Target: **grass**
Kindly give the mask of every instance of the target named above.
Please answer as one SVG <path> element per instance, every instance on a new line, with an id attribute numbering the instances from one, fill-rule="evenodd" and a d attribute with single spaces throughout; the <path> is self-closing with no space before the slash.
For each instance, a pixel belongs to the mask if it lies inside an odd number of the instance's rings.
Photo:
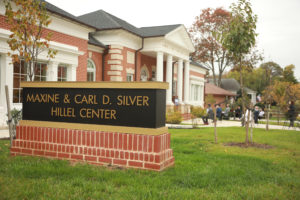
<path id="1" fill-rule="evenodd" d="M 275 148 L 269 149 L 243 148 L 226 146 L 222 143 L 233 142 L 240 142 L 244 140 L 244 129 L 239 127 L 232 128 L 218 128 L 219 144 L 213 144 L 213 128 L 205 128 L 184 130 L 180 129 L 171 129 L 171 145 L 174 151 L 175 161 L 175 166 L 162 172 L 156 172 L 127 169 L 111 169 L 80 164 L 72 166 L 67 162 L 63 161 L 32 157 L 9 157 L 8 141 L 0 141 L 0 199 L 173 199 L 300 199 L 300 133 L 295 131 L 272 130 L 267 132 L 262 129 L 254 129 L 254 142 L 272 145 Z"/>

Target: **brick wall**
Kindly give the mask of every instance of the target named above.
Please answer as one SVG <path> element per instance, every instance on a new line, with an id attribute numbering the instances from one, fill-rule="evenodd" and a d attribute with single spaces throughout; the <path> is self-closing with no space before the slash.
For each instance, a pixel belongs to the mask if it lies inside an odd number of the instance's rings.
<path id="1" fill-rule="evenodd" d="M 48 29 L 44 29 L 44 35 L 49 34 L 47 33 L 52 32 L 53 34 L 51 38 L 51 41 L 59 42 L 60 43 L 74 46 L 78 47 L 78 50 L 84 52 L 84 54 L 79 56 L 78 57 L 77 79 L 77 81 L 86 81 L 87 77 L 87 67 L 86 69 L 87 63 L 87 53 L 88 41 L 83 39 L 72 36 L 62 33 L 55 31 L 53 31 Z M 0 28 L 6 29 L 9 30 L 10 26 L 5 20 L 5 16 L 1 15 L 0 16 Z"/>
<path id="2" fill-rule="evenodd" d="M 168 133 L 160 135 L 144 135 L 113 132 L 86 131 L 82 130 L 40 127 L 22 126 L 18 126 L 16 138 L 13 142 L 13 146 L 11 149 L 11 155 L 15 156 L 17 155 L 38 156 L 75 161 L 86 162 L 90 164 L 101 165 L 113 165 L 132 168 L 136 168 L 160 171 L 174 164 L 174 159 L 172 150 L 170 147 L 170 134 Z"/>
<path id="3" fill-rule="evenodd" d="M 102 53 L 97 52 L 93 51 L 88 51 L 88 56 L 91 52 L 92 56 L 89 58 L 92 59 L 95 65 L 96 69 L 96 81 L 102 81 Z"/>

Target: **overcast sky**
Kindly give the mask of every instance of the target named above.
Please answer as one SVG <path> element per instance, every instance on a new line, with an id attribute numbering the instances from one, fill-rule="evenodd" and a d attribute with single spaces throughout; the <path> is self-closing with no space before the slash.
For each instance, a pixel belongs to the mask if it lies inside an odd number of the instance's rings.
<path id="1" fill-rule="evenodd" d="M 101 9 L 124 20 L 137 27 L 152 26 L 175 24 L 184 24 L 187 28 L 191 26 L 196 16 L 200 14 L 201 10 L 209 7 L 214 8 L 221 7 L 228 9 L 232 2 L 237 2 L 237 0 L 146 0 L 110 0 L 106 1 L 92 0 L 47 0 L 51 3 L 76 16 L 77 16 Z M 296 66 L 295 76 L 300 80 L 300 0 L 251 0 L 254 13 L 258 15 L 257 34 L 258 32 L 258 49 L 264 52 L 265 62 L 269 61 L 273 61 L 277 63 L 282 67 L 292 64 Z"/>

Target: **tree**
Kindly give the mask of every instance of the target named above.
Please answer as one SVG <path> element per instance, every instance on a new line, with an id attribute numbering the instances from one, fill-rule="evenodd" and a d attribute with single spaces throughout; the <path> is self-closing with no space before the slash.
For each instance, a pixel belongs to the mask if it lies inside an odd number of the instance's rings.
<path id="1" fill-rule="evenodd" d="M 12 32 L 7 42 L 11 50 L 9 54 L 12 58 L 12 62 L 20 62 L 21 59 L 23 59 L 25 64 L 28 68 L 27 73 L 30 81 L 34 80 L 34 68 L 37 62 L 39 54 L 48 49 L 48 58 L 52 58 L 56 55 L 56 51 L 49 48 L 49 43 L 52 35 L 50 32 L 46 33 L 45 29 L 51 22 L 50 18 L 45 7 L 45 2 L 38 0 L 5 0 L 6 11 L 5 14 L 7 21 L 10 25 L 10 31 Z"/>
<path id="2" fill-rule="evenodd" d="M 250 53 L 251 49 L 254 47 L 256 39 L 257 34 L 255 32 L 256 28 L 257 16 L 253 14 L 250 2 L 246 0 L 239 0 L 237 4 L 233 3 L 231 6 L 231 19 L 229 24 L 225 31 L 224 36 L 221 41 L 223 45 L 235 58 L 235 62 L 239 64 L 240 72 L 240 82 L 242 94 L 242 100 L 244 97 L 244 89 L 242 71 L 242 63 L 243 59 L 246 55 Z M 249 143 L 248 132 L 248 128 L 250 124 L 246 123 L 246 134 L 245 143 L 247 144 Z M 245 113 L 245 104 L 243 100 L 243 113 Z"/>
<path id="3" fill-rule="evenodd" d="M 298 83 L 297 79 L 295 78 L 294 73 L 295 66 L 292 64 L 287 66 L 286 66 L 283 71 L 283 81 L 294 83 Z"/>
<path id="4" fill-rule="evenodd" d="M 261 69 L 264 70 L 265 79 L 267 84 L 267 85 L 271 85 L 272 81 L 276 80 L 277 79 L 282 75 L 283 71 L 279 64 L 275 63 L 276 62 L 268 61 L 270 62 L 262 63 L 260 66 Z"/>
<path id="5" fill-rule="evenodd" d="M 193 60 L 197 61 L 201 63 L 211 70 L 213 78 L 214 84 L 220 86 L 221 82 L 222 75 L 226 68 L 231 64 L 232 60 L 230 55 L 227 49 L 223 48 L 221 43 L 219 42 L 218 38 L 222 36 L 224 29 L 229 22 L 230 18 L 230 13 L 222 8 L 210 9 L 212 8 L 208 8 L 203 10 L 200 15 L 201 16 L 197 16 L 195 21 L 189 31 L 196 49 L 196 51 L 192 54 Z M 216 73 L 217 68 L 219 73 L 218 79 Z"/>
<path id="6" fill-rule="evenodd" d="M 288 108 L 289 104 L 288 105 L 289 101 L 293 101 L 296 102 L 299 98 L 300 100 L 300 84 L 294 84 L 290 82 L 276 81 L 272 84 L 273 85 L 268 86 L 264 92 L 264 101 L 269 101 L 271 104 L 271 100 L 277 103 L 277 109 L 278 115 L 281 111 L 286 112 Z M 278 124 L 279 122 L 279 115 L 278 116 Z"/>

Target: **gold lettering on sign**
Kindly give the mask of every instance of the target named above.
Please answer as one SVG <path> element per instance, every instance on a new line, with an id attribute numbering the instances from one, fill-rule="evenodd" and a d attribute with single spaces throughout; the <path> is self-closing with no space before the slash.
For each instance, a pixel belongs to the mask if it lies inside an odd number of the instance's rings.
<path id="1" fill-rule="evenodd" d="M 92 119 L 90 118 L 107 119 L 116 119 L 116 110 L 104 109 L 97 109 L 85 108 L 81 108 L 79 112 L 81 118 L 85 118 Z"/>
<path id="2" fill-rule="evenodd" d="M 117 96 L 117 105 L 122 106 L 149 106 L 149 97 L 147 96 L 124 96 L 121 95 Z"/>
<path id="3" fill-rule="evenodd" d="M 37 102 L 42 103 L 59 103 L 59 94 L 34 94 L 36 95 L 32 94 L 27 94 L 27 96 L 26 101 L 29 102 L 33 102 L 33 103 Z"/>
<path id="4" fill-rule="evenodd" d="M 51 107 L 51 116 L 58 117 L 77 117 L 75 116 L 75 112 L 74 108 L 69 107 L 67 108 L 55 107 Z"/>
<path id="5" fill-rule="evenodd" d="M 110 103 L 110 99 L 109 96 L 105 95 L 104 94 L 102 98 L 103 98 L 102 104 L 105 105 Z"/>
<path id="6" fill-rule="evenodd" d="M 74 100 L 76 104 L 83 104 L 81 103 L 90 104 L 96 104 L 94 105 L 98 104 L 97 100 L 96 95 L 85 95 L 77 94 L 76 96 L 75 94 Z"/>

